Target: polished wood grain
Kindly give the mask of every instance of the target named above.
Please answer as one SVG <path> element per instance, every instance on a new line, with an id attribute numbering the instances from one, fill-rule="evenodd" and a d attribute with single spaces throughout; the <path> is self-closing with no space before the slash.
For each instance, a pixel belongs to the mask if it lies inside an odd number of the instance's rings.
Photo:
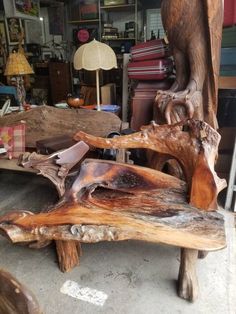
<path id="1" fill-rule="evenodd" d="M 222 216 L 214 212 L 201 211 L 194 207 L 189 205 L 186 199 L 186 183 L 176 178 L 151 169 L 125 164 L 119 164 L 114 162 L 93 160 L 88 159 L 82 164 L 80 173 L 71 188 L 54 208 L 48 212 L 36 214 L 17 211 L 0 218 L 0 229 L 14 242 L 23 242 L 49 240 L 74 240 L 80 242 L 91 243 L 103 241 L 118 241 L 132 239 L 161 243 L 200 250 L 217 250 L 225 247 L 224 225 Z"/>
<path id="2" fill-rule="evenodd" d="M 121 125 L 121 121 L 118 116 L 112 113 L 101 111 L 99 112 L 94 110 L 76 109 L 60 109 L 50 106 L 39 106 L 28 111 L 22 112 L 15 112 L 0 118 L 0 126 L 8 126 L 20 124 L 23 120 L 26 124 L 26 147 L 36 147 L 36 141 L 64 135 L 73 136 L 77 130 L 81 130 L 97 136 L 107 136 L 112 131 L 120 131 Z"/>
<path id="3" fill-rule="evenodd" d="M 205 122 L 191 119 L 172 125 L 157 125 L 154 123 L 148 126 L 143 127 L 142 131 L 126 136 L 109 139 L 98 138 L 84 133 L 80 131 L 75 136 L 75 140 L 84 140 L 87 144 L 101 148 L 147 148 L 153 151 L 164 154 L 170 158 L 175 158 L 180 164 L 184 174 L 188 187 L 189 200 L 192 205 L 205 210 L 215 210 L 217 207 L 217 197 L 219 192 L 226 187 L 226 181 L 219 178 L 214 170 L 215 163 L 218 153 L 218 147 L 220 139 L 220 135 Z"/>
<path id="4" fill-rule="evenodd" d="M 23 285 L 15 278 L 9 273 L 1 269 L 0 270 L 0 313 L 3 314 L 42 314 L 41 309 L 40 311 L 39 305 L 34 295 Z"/>
<path id="5" fill-rule="evenodd" d="M 175 123 L 187 116 L 203 120 L 209 123 L 212 127 L 217 128 L 216 114 L 217 110 L 218 81 L 220 61 L 220 54 L 223 19 L 223 4 L 222 0 L 163 0 L 161 10 L 163 23 L 174 59 L 176 68 L 176 80 L 169 91 L 158 91 L 156 99 L 158 108 L 165 118 L 168 123 Z"/>
<path id="6" fill-rule="evenodd" d="M 198 290 L 199 290 L 197 277 L 196 270 L 196 265 L 198 256 L 198 252 L 197 250 L 189 249 L 181 249 L 181 256 L 179 272 L 178 281 L 178 295 L 182 298 L 186 299 L 192 302 L 194 302 L 198 296 Z"/>

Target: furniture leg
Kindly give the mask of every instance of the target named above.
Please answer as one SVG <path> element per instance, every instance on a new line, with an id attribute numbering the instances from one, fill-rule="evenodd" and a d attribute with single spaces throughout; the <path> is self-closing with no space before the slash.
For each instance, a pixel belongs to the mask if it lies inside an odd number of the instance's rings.
<path id="1" fill-rule="evenodd" d="M 58 259 L 59 267 L 62 272 L 67 272 L 74 268 L 75 266 L 79 265 L 81 253 L 81 247 L 80 242 L 72 240 L 70 241 L 57 240 L 56 242 L 55 240 Z"/>
<path id="2" fill-rule="evenodd" d="M 203 259 L 208 255 L 208 251 L 198 251 L 198 259 Z"/>
<path id="3" fill-rule="evenodd" d="M 180 297 L 190 301 L 193 302 L 197 299 L 198 295 L 198 284 L 196 272 L 196 263 L 198 256 L 198 250 L 190 249 L 183 249 L 182 247 L 181 252 L 181 258 L 179 271 L 178 282 L 178 294 Z"/>

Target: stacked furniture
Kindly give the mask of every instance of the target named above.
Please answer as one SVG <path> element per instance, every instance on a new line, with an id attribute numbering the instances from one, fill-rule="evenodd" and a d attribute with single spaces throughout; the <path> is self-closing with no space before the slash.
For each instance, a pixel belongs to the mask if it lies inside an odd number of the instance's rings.
<path id="1" fill-rule="evenodd" d="M 219 155 L 216 168 L 218 175 L 229 180 L 234 147 L 236 130 L 236 25 L 236 3 L 232 0 L 225 0 L 224 15 L 224 26 L 222 38 L 221 59 L 220 72 L 219 97 L 218 101 L 219 101 L 217 116 L 219 127 L 219 132 L 222 137 L 219 149 Z M 229 203 L 228 201 L 227 208 L 230 207 Z"/>
<path id="2" fill-rule="evenodd" d="M 160 39 L 152 40 L 145 43 L 138 44 L 131 48 L 131 61 L 128 65 L 128 77 L 138 82 L 133 94 L 131 108 L 132 106 L 131 128 L 138 131 L 142 125 L 149 123 L 153 116 L 153 105 L 157 89 L 168 89 L 171 83 L 165 82 L 172 72 L 173 68 L 173 61 L 169 58 L 168 47 L 164 40 Z"/>

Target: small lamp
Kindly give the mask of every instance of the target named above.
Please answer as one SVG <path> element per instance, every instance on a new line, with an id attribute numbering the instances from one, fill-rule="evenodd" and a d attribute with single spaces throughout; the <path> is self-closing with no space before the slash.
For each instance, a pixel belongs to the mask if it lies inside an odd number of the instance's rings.
<path id="1" fill-rule="evenodd" d="M 99 70 L 101 69 L 105 70 L 109 70 L 113 68 L 117 68 L 117 61 L 116 56 L 112 48 L 105 44 L 97 41 L 95 39 L 89 43 L 83 45 L 75 52 L 74 59 L 74 67 L 76 70 L 85 69 L 89 71 L 96 71 L 96 80 L 97 102 L 97 111 L 101 111 L 100 101 L 99 80 Z"/>
<path id="2" fill-rule="evenodd" d="M 23 76 L 29 74 L 33 74 L 34 72 L 27 60 L 25 56 L 21 53 L 13 51 L 13 52 L 9 54 L 9 56 L 7 60 L 6 66 L 4 74 L 6 76 L 15 76 L 16 78 L 17 90 L 17 95 L 20 105 L 20 110 L 23 110 L 23 106 L 25 101 L 26 92 L 25 92 Z"/>

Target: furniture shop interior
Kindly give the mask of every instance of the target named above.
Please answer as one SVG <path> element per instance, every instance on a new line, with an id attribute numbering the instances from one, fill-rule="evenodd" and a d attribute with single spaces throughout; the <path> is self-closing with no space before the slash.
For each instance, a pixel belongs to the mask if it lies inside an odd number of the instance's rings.
<path id="1" fill-rule="evenodd" d="M 161 313 L 200 313 L 233 314 L 235 310 L 236 251 L 235 240 L 236 182 L 236 3 L 232 0 L 0 0 L 0 257 L 0 314 L 17 313 L 45 313 L 49 314 L 82 313 L 152 314 Z M 173 279 L 177 279 L 177 294 L 175 285 Z M 30 271 L 37 268 L 39 272 Z M 190 304 L 180 298 L 194 303 Z"/>

